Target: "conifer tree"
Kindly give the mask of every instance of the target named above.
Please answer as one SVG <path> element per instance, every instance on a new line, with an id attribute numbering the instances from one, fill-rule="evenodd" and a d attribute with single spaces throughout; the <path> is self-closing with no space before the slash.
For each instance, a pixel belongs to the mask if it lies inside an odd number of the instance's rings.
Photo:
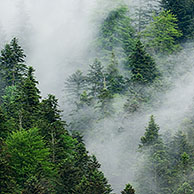
<path id="1" fill-rule="evenodd" d="M 36 128 L 32 128 L 27 131 L 23 129 L 19 131 L 13 132 L 7 139 L 5 143 L 6 143 L 7 147 L 7 152 L 10 156 L 10 161 L 9 163 L 14 171 L 14 174 L 12 175 L 16 181 L 16 183 L 20 186 L 21 190 L 24 189 L 24 185 L 28 179 L 29 179 L 34 176 L 41 172 L 44 177 L 51 180 L 51 177 L 54 176 L 54 173 L 52 165 L 49 161 L 49 149 L 45 147 L 45 144 L 42 137 L 39 134 L 39 130 Z"/>
<path id="2" fill-rule="evenodd" d="M 161 0 L 161 5 L 166 11 L 170 11 L 177 17 L 178 21 L 178 26 L 181 31 L 182 31 L 183 35 L 183 36 L 178 39 L 180 40 L 185 40 L 188 38 L 189 38 L 193 37 L 194 33 L 193 35 L 194 24 L 193 26 L 194 18 L 194 1 L 192 0 Z"/>
<path id="3" fill-rule="evenodd" d="M 31 67 L 29 67 L 28 71 L 27 76 L 20 85 L 18 91 L 19 89 L 19 93 L 18 96 L 15 101 L 16 109 L 18 112 L 18 116 L 19 124 L 20 128 L 28 128 L 32 127 L 34 122 L 35 122 L 37 113 L 38 111 L 40 101 L 40 92 L 38 88 L 35 86 L 39 83 L 35 80 L 33 73 L 34 73 L 34 69 Z"/>
<path id="4" fill-rule="evenodd" d="M 131 80 L 134 82 L 141 84 L 147 84 L 151 83 L 156 79 L 159 74 L 158 69 L 157 71 L 156 65 L 154 61 L 150 55 L 146 53 L 145 49 L 139 39 L 136 44 L 135 48 L 133 52 L 129 57 L 127 66 L 131 71 Z"/>
<path id="5" fill-rule="evenodd" d="M 7 120 L 5 115 L 2 110 L 1 105 L 0 107 L 0 140 L 2 137 L 2 139 L 7 137 L 7 136 L 9 132 L 6 125 Z"/>
<path id="6" fill-rule="evenodd" d="M 99 104 L 98 109 L 99 107 L 102 114 L 102 116 L 103 118 L 107 116 L 111 116 L 109 115 L 113 112 L 112 103 L 113 96 L 109 90 L 108 90 L 105 86 L 98 97 L 99 98 L 98 102 Z"/>
<path id="7" fill-rule="evenodd" d="M 96 98 L 100 92 L 103 88 L 103 83 L 105 75 L 104 74 L 104 70 L 103 70 L 104 68 L 101 63 L 98 59 L 95 59 L 94 63 L 91 66 L 90 64 L 90 68 L 87 75 L 88 86 L 90 91 L 89 95 L 91 95 Z"/>
<path id="8" fill-rule="evenodd" d="M 61 120 L 61 112 L 58 108 L 58 100 L 52 95 L 48 95 L 48 99 L 43 99 L 41 103 L 40 104 L 38 116 L 38 120 L 36 124 L 40 129 L 42 135 L 47 144 L 47 145 L 50 149 L 51 155 L 51 160 L 53 163 L 57 163 L 57 162 L 60 158 L 61 150 L 63 146 L 63 140 L 61 136 L 66 132 L 65 128 L 66 124 L 65 122 Z"/>
<path id="9" fill-rule="evenodd" d="M 134 30 L 131 24 L 131 20 L 128 13 L 128 9 L 127 6 L 121 6 L 111 11 L 110 12 L 103 22 L 101 26 L 99 31 L 99 35 L 97 45 L 99 53 L 106 59 L 104 60 L 109 60 L 109 58 L 114 49 L 116 56 L 118 56 L 119 61 L 121 61 L 125 60 L 126 55 L 130 55 L 129 54 L 132 50 L 134 46 Z"/>
<path id="10" fill-rule="evenodd" d="M 18 185 L 16 183 L 14 178 L 13 177 L 14 171 L 9 163 L 10 159 L 10 157 L 7 152 L 7 148 L 5 144 L 0 137 L 0 192 L 1 194 L 5 194 L 9 193 L 12 194 L 17 193 Z"/>
<path id="11" fill-rule="evenodd" d="M 179 187 L 176 192 L 172 193 L 175 194 L 193 194 L 194 192 L 190 184 L 186 182 L 185 182 L 180 186 Z"/>
<path id="12" fill-rule="evenodd" d="M 122 75 L 120 75 L 118 68 L 118 63 L 115 56 L 114 52 L 112 52 L 112 55 L 110 64 L 107 66 L 106 75 L 105 79 L 106 79 L 107 88 L 111 93 L 113 95 L 117 93 L 120 93 L 124 91 L 125 87 L 125 83 L 124 79 Z"/>
<path id="13" fill-rule="evenodd" d="M 65 90 L 67 90 L 68 94 L 71 99 L 70 100 L 74 102 L 74 103 L 79 102 L 80 98 L 80 96 L 85 89 L 86 87 L 86 78 L 80 70 L 77 71 L 70 76 L 68 78 L 65 83 Z"/>
<path id="14" fill-rule="evenodd" d="M 159 127 L 155 122 L 153 115 L 151 115 L 149 123 L 147 129 L 146 127 L 146 131 L 143 137 L 141 137 L 141 143 L 140 147 L 145 146 L 153 145 L 155 142 L 156 144 L 159 138 L 159 133 L 158 135 L 159 129 Z"/>
<path id="15" fill-rule="evenodd" d="M 163 11 L 158 14 L 160 15 L 154 15 L 153 17 L 153 21 L 147 26 L 145 30 L 141 33 L 147 48 L 152 53 L 159 54 L 157 53 L 166 54 L 170 54 L 178 49 L 180 45 L 176 42 L 177 39 L 182 36 L 182 32 L 178 29 L 177 20 L 176 16 L 174 15 L 169 11 Z"/>
<path id="16" fill-rule="evenodd" d="M 128 183 L 123 191 L 121 191 L 121 194 L 135 194 L 135 189 L 134 191 L 133 187 L 129 184 Z"/>
<path id="17" fill-rule="evenodd" d="M 153 115 L 150 118 L 150 120 L 144 136 L 141 139 L 141 143 L 139 146 L 141 152 L 145 155 L 144 164 L 144 165 L 140 171 L 138 176 L 138 180 L 137 180 L 139 184 L 138 192 L 144 194 L 159 194 L 157 193 L 165 194 L 169 193 L 170 190 L 169 185 L 169 176 L 168 171 L 169 165 L 169 161 L 167 149 L 163 142 L 162 138 L 158 135 L 159 130 L 159 126 L 155 123 Z M 148 174 L 152 175 L 148 178 L 142 175 L 144 174 Z"/>
<path id="18" fill-rule="evenodd" d="M 25 55 L 23 49 L 19 46 L 18 41 L 16 38 L 13 38 L 10 43 L 11 44 L 6 44 L 5 47 L 1 52 L 0 60 L 1 66 L 0 74 L 3 80 L 5 81 L 5 85 L 8 86 L 15 85 L 19 83 L 24 75 L 25 75 L 27 68 L 28 67 L 24 64 L 25 62 Z"/>
<path id="19" fill-rule="evenodd" d="M 93 156 L 91 157 L 90 157 L 88 165 L 87 174 L 83 176 L 80 182 L 75 188 L 76 192 L 82 194 L 92 193 L 95 194 L 110 194 L 112 190 L 111 187 L 101 171 L 97 170 L 100 168 L 100 165 L 96 159 L 96 158 L 97 157 Z"/>

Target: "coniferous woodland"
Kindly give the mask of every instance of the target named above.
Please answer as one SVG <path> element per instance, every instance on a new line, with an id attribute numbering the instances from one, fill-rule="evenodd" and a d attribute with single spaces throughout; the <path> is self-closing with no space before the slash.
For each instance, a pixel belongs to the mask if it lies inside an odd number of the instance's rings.
<path id="1" fill-rule="evenodd" d="M 98 33 L 92 45 L 93 55 L 93 62 L 88 67 L 88 72 L 77 71 L 68 77 L 65 81 L 64 91 L 72 108 L 68 114 L 68 123 L 61 118 L 63 114 L 58 105 L 58 101 L 54 95 L 49 94 L 47 98 L 43 99 L 38 88 L 38 82 L 35 77 L 33 67 L 27 65 L 25 61 L 26 55 L 17 38 L 13 39 L 2 48 L 0 56 L 0 194 L 107 194 L 115 193 L 100 168 L 100 164 L 95 156 L 88 153 L 84 141 L 84 137 L 88 132 L 92 133 L 94 122 L 99 122 L 106 118 L 110 118 L 114 115 L 124 114 L 130 117 L 138 113 L 150 112 L 161 103 L 159 96 L 171 90 L 174 76 L 178 76 L 175 71 L 176 65 L 170 67 L 166 59 L 172 55 L 179 55 L 183 48 L 185 43 L 191 41 L 194 37 L 194 0 L 146 0 L 146 6 L 140 6 L 133 12 L 125 5 L 120 5 L 108 13 L 105 18 L 98 26 Z M 194 194 L 194 121 L 193 106 L 178 131 L 167 138 L 160 131 L 160 127 L 156 122 L 153 114 L 145 127 L 145 132 L 139 139 L 137 150 L 144 159 L 143 165 L 136 172 L 136 179 L 132 183 L 126 182 L 126 186 L 120 194 Z M 124 98 L 125 102 L 118 110 L 114 105 L 114 101 L 119 98 Z M 92 114 L 84 114 L 89 112 Z"/>

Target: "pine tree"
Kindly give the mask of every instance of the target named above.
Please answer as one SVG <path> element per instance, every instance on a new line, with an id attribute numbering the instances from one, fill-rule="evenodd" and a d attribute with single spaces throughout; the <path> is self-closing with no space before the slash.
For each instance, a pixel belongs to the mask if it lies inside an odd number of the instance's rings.
<path id="1" fill-rule="evenodd" d="M 103 83 L 105 75 L 104 74 L 104 70 L 103 70 L 104 68 L 101 63 L 98 59 L 95 59 L 94 63 L 91 66 L 90 64 L 90 68 L 89 71 L 87 75 L 87 79 L 88 83 L 87 82 L 90 91 L 89 95 L 91 95 L 96 98 L 100 92 L 103 88 Z"/>
<path id="2" fill-rule="evenodd" d="M 118 63 L 115 56 L 114 52 L 113 51 L 110 64 L 107 67 L 106 73 L 105 77 L 107 88 L 111 93 L 113 95 L 117 93 L 120 93 L 124 91 L 125 87 L 125 81 L 122 75 L 120 75 L 118 67 Z"/>
<path id="3" fill-rule="evenodd" d="M 5 194 L 9 193 L 12 194 L 17 193 L 18 186 L 15 181 L 13 177 L 14 171 L 9 163 L 10 159 L 10 157 L 7 152 L 7 148 L 5 144 L 0 137 L 0 192 L 1 194 Z"/>
<path id="4" fill-rule="evenodd" d="M 79 102 L 80 98 L 80 96 L 85 89 L 86 87 L 86 78 L 80 70 L 77 71 L 70 76 L 68 78 L 65 83 L 65 90 L 67 91 L 70 98 L 71 102 L 75 103 Z"/>
<path id="5" fill-rule="evenodd" d="M 146 53 L 144 47 L 140 41 L 139 39 L 136 44 L 135 48 L 133 52 L 129 57 L 127 66 L 131 71 L 131 79 L 134 83 L 135 82 L 142 84 L 147 84 L 151 83 L 156 79 L 159 74 L 158 69 L 157 71 L 156 65 L 154 61 L 150 55 Z"/>
<path id="6" fill-rule="evenodd" d="M 112 102 L 113 96 L 109 90 L 105 87 L 104 87 L 100 94 L 99 93 L 98 100 L 99 98 L 98 103 L 99 104 L 98 109 L 99 107 L 102 114 L 102 116 L 103 118 L 107 116 L 111 116 L 110 115 L 113 111 Z"/>
<path id="7" fill-rule="evenodd" d="M 159 126 L 155 123 L 154 117 L 155 116 L 151 115 L 149 123 L 147 129 L 146 127 L 146 131 L 143 137 L 141 137 L 141 143 L 140 147 L 153 145 L 153 144 L 157 143 L 157 142 L 159 138 L 159 133 L 158 135 L 159 130 Z"/>
<path id="8" fill-rule="evenodd" d="M 158 14 L 160 15 L 154 15 L 153 17 L 153 21 L 147 26 L 145 30 L 141 33 L 144 40 L 146 46 L 153 55 L 153 53 L 158 54 L 158 53 L 162 54 L 170 54 L 178 49 L 180 45 L 175 40 L 182 36 L 182 32 L 178 29 L 177 20 L 176 16 L 174 15 L 169 11 L 163 11 Z"/>
<path id="9" fill-rule="evenodd" d="M 23 76 L 25 75 L 27 68 L 28 67 L 24 64 L 25 62 L 25 57 L 26 57 L 23 50 L 18 44 L 18 40 L 15 38 L 13 38 L 10 43 L 11 44 L 6 44 L 4 49 L 1 52 L 0 60 L 1 66 L 1 68 L 0 73 L 2 78 L 5 82 L 5 85 L 8 86 L 12 86 L 17 84 L 21 81 Z"/>
<path id="10" fill-rule="evenodd" d="M 167 149 L 163 142 L 163 141 L 159 134 L 158 135 L 159 130 L 159 126 L 155 123 L 153 115 L 150 118 L 150 120 L 144 136 L 141 139 L 141 143 L 139 147 L 141 152 L 144 156 L 144 164 L 140 171 L 139 172 L 138 179 L 139 187 L 137 191 L 140 193 L 145 194 L 156 194 L 160 193 L 163 194 L 167 194 L 170 192 L 169 183 L 169 173 L 168 169 L 170 164 L 169 165 L 169 161 Z M 143 174 L 149 174 L 150 176 L 148 179 L 145 175 L 144 177 Z"/>
<path id="11" fill-rule="evenodd" d="M 121 191 L 121 194 L 135 194 L 135 189 L 134 191 L 133 187 L 129 184 L 128 183 L 123 191 Z"/>
<path id="12" fill-rule="evenodd" d="M 0 140 L 2 137 L 2 139 L 6 138 L 9 132 L 7 126 L 6 125 L 7 119 L 4 113 L 3 112 L 1 106 L 0 108 Z"/>
<path id="13" fill-rule="evenodd" d="M 61 112 L 58 108 L 58 100 L 52 95 L 48 95 L 48 99 L 43 99 L 41 103 L 40 103 L 38 115 L 38 120 L 35 124 L 40 128 L 41 134 L 44 138 L 45 141 L 50 149 L 51 155 L 51 161 L 56 164 L 57 162 L 60 158 L 61 152 L 63 145 L 63 140 L 61 136 L 66 132 L 65 128 L 66 124 L 65 122 L 61 120 Z"/>
<path id="14" fill-rule="evenodd" d="M 19 126 L 21 128 L 28 128 L 32 127 L 37 115 L 38 110 L 40 101 L 40 92 L 38 88 L 36 86 L 38 83 L 39 82 L 35 80 L 33 73 L 34 73 L 34 69 L 31 67 L 29 67 L 27 76 L 20 85 L 18 91 L 19 89 L 19 93 L 18 96 L 15 101 L 16 109 L 18 114 Z"/>
<path id="15" fill-rule="evenodd" d="M 85 194 L 91 193 L 92 194 L 110 194 L 112 190 L 111 187 L 101 171 L 97 170 L 100 168 L 100 165 L 96 159 L 96 157 L 95 156 L 91 156 L 89 162 L 88 167 L 89 167 L 87 171 L 88 171 L 87 174 L 83 176 L 80 182 L 75 188 L 76 193 Z"/>
<path id="16" fill-rule="evenodd" d="M 50 153 L 48 148 L 45 148 L 45 144 L 42 137 L 39 134 L 39 130 L 36 128 L 32 128 L 27 131 L 23 129 L 19 131 L 13 132 L 7 139 L 5 143 L 6 143 L 7 147 L 7 152 L 10 156 L 10 161 L 9 163 L 13 170 L 14 170 L 14 174 L 12 175 L 21 189 L 24 189 L 24 185 L 29 178 L 34 176 L 37 174 L 42 173 L 47 179 L 47 180 L 51 179 L 54 174 L 53 168 L 50 162 L 49 161 L 49 157 Z"/>
<path id="17" fill-rule="evenodd" d="M 100 28 L 99 32 L 99 36 L 97 40 L 97 44 L 98 50 L 96 50 L 100 53 L 100 57 L 104 57 L 102 58 L 106 60 L 105 61 L 109 60 L 110 56 L 114 49 L 116 55 L 121 63 L 123 63 L 123 59 L 125 62 L 126 55 L 130 55 L 129 54 L 132 50 L 134 46 L 134 39 L 135 35 L 134 34 L 134 30 L 131 24 L 131 20 L 128 13 L 129 12 L 127 6 L 122 6 L 110 11 L 108 15 L 103 22 Z"/>
<path id="18" fill-rule="evenodd" d="M 181 31 L 182 31 L 183 35 L 179 40 L 185 40 L 188 38 L 193 37 L 194 33 L 193 35 L 194 24 L 193 26 L 194 18 L 194 1 L 192 0 L 161 0 L 161 5 L 166 11 L 170 11 L 177 17 L 178 21 L 178 26 Z"/>
<path id="19" fill-rule="evenodd" d="M 172 194 L 193 194 L 194 192 L 192 188 L 189 183 L 185 182 L 177 189 L 177 191 Z"/>

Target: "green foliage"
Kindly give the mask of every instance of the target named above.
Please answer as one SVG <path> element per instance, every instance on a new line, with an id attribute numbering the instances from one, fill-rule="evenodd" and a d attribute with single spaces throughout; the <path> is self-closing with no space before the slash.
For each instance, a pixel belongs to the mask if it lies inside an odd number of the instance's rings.
<path id="1" fill-rule="evenodd" d="M 110 11 L 108 15 L 103 22 L 101 26 L 99 31 L 99 35 L 97 45 L 99 51 L 102 56 L 107 60 L 110 56 L 114 49 L 116 55 L 121 61 L 125 60 L 126 55 L 130 55 L 129 54 L 132 50 L 134 46 L 134 30 L 132 26 L 131 25 L 131 20 L 128 15 L 128 9 L 126 6 L 122 6 L 114 10 Z"/>
<path id="2" fill-rule="evenodd" d="M 41 97 L 39 96 L 40 92 L 38 88 L 36 86 L 38 83 L 35 79 L 33 74 L 34 70 L 31 66 L 30 68 L 29 66 L 27 76 L 20 84 L 18 89 L 19 93 L 15 101 L 15 108 L 17 112 L 18 116 L 19 124 L 19 128 L 28 128 L 33 127 L 33 123 L 35 122 L 37 113 L 38 111 L 40 101 L 39 101 Z"/>
<path id="3" fill-rule="evenodd" d="M 103 193 L 107 194 L 111 192 L 112 190 L 102 172 L 101 172 L 97 169 L 101 167 L 94 156 L 89 156 L 85 148 L 82 138 L 79 134 L 78 135 L 77 133 L 73 135 L 74 139 L 67 134 L 63 136 L 64 138 L 64 148 L 63 152 L 65 155 L 64 154 L 64 159 L 59 166 L 60 171 L 59 169 L 61 181 L 62 185 L 63 184 L 60 189 L 60 193 L 71 193 L 75 194 L 80 193 L 86 194 L 87 193 L 94 193 L 98 194 Z"/>
<path id="4" fill-rule="evenodd" d="M 183 34 L 183 36 L 179 38 L 185 40 L 188 38 L 194 37 L 193 36 L 193 31 L 194 27 L 193 23 L 194 19 L 194 4 L 193 0 L 161 0 L 161 5 L 166 11 L 170 11 L 177 17 L 178 21 L 177 23 L 179 28 Z"/>
<path id="5" fill-rule="evenodd" d="M 175 192 L 173 193 L 175 194 L 194 194 L 194 192 L 189 183 L 185 182 L 178 188 L 179 189 Z"/>
<path id="6" fill-rule="evenodd" d="M 170 54 L 174 51 L 175 51 L 179 48 L 179 44 L 176 43 L 176 39 L 177 39 L 182 36 L 181 32 L 178 28 L 177 21 L 176 17 L 169 11 L 163 11 L 157 16 L 153 16 L 153 20 L 146 28 L 142 33 L 143 38 L 144 36 L 146 46 L 148 49 L 150 53 Z"/>
<path id="7" fill-rule="evenodd" d="M 1 194 L 5 194 L 10 193 L 10 194 L 19 193 L 17 192 L 18 190 L 17 185 L 14 178 L 12 176 L 14 172 L 11 165 L 9 164 L 10 158 L 10 157 L 7 153 L 7 147 L 6 147 L 4 142 L 0 139 L 0 192 Z"/>
<path id="8" fill-rule="evenodd" d="M 135 194 L 135 189 L 134 191 L 133 187 L 129 184 L 128 183 L 123 191 L 121 191 L 121 194 Z"/>
<path id="9" fill-rule="evenodd" d="M 0 73 L 2 78 L 4 79 L 6 87 L 7 86 L 12 86 L 19 83 L 25 74 L 27 68 L 25 64 L 24 65 L 25 59 L 25 55 L 23 50 L 18 44 L 18 40 L 15 38 L 13 38 L 10 43 L 11 44 L 6 44 L 4 49 L 2 50 L 1 51 L 0 61 L 1 65 L 1 69 Z"/>
<path id="10" fill-rule="evenodd" d="M 146 127 L 146 131 L 143 137 L 141 137 L 141 143 L 140 147 L 145 146 L 147 146 L 155 144 L 158 140 L 159 136 L 158 131 L 159 133 L 159 127 L 155 122 L 153 115 L 151 115 L 149 123 L 147 129 Z"/>
<path id="11" fill-rule="evenodd" d="M 105 77 L 107 89 L 114 95 L 114 94 L 123 92 L 125 88 L 125 81 L 122 75 L 120 75 L 118 67 L 118 64 L 115 57 L 114 53 L 112 53 L 111 62 L 107 67 L 106 73 Z"/>
<path id="12" fill-rule="evenodd" d="M 0 109 L 0 140 L 2 138 L 6 138 L 8 134 L 9 131 L 8 130 L 6 125 L 7 119 L 3 112 L 1 106 Z"/>
<path id="13" fill-rule="evenodd" d="M 87 75 L 87 78 L 89 90 L 89 94 L 93 96 L 93 97 L 97 97 L 97 94 L 98 96 L 101 90 L 102 90 L 104 85 L 103 84 L 105 76 L 104 74 L 104 70 L 103 70 L 104 68 L 101 63 L 98 59 L 95 59 L 94 63 L 91 66 L 90 64 L 90 68 Z"/>
<path id="14" fill-rule="evenodd" d="M 51 155 L 51 161 L 54 163 L 58 163 L 56 162 L 60 159 L 61 151 L 61 150 L 63 146 L 63 141 L 61 136 L 67 131 L 65 129 L 66 123 L 61 120 L 61 112 L 58 108 L 58 100 L 52 95 L 48 95 L 48 99 L 43 99 L 39 106 L 38 119 L 35 123 L 40 129 L 41 134 L 44 138 L 45 141 L 47 145 L 50 149 Z"/>
<path id="15" fill-rule="evenodd" d="M 19 131 L 14 132 L 7 138 L 6 142 L 7 148 L 7 152 L 10 156 L 10 161 L 9 163 L 14 171 L 14 174 L 12 175 L 15 179 L 17 184 L 19 184 L 21 188 L 22 188 L 25 182 L 33 176 L 37 174 L 42 173 L 45 177 L 50 178 L 54 175 L 53 167 L 49 161 L 49 157 L 50 153 L 48 148 L 45 147 L 45 142 L 44 144 L 43 139 L 39 134 L 39 130 L 36 128 L 32 128 L 27 131 L 23 129 Z"/>
<path id="16" fill-rule="evenodd" d="M 80 99 L 80 96 L 85 89 L 86 85 L 86 78 L 80 70 L 78 70 L 70 76 L 68 78 L 65 83 L 65 89 L 68 93 L 69 97 L 71 98 L 70 101 L 74 103 Z"/>
<path id="17" fill-rule="evenodd" d="M 158 77 L 159 73 L 156 67 L 156 65 L 154 61 L 150 55 L 146 53 L 144 47 L 140 41 L 139 39 L 136 44 L 135 48 L 133 52 L 129 57 L 128 61 L 127 68 L 131 70 L 131 80 L 138 83 L 143 84 L 147 84 L 151 83 Z"/>
<path id="18" fill-rule="evenodd" d="M 99 96 L 98 95 L 99 101 L 98 100 L 99 106 L 97 107 L 101 109 L 100 110 L 102 113 L 102 117 L 109 116 L 110 116 L 113 111 L 111 101 L 113 98 L 113 97 L 110 91 L 105 87 L 101 92 Z"/>

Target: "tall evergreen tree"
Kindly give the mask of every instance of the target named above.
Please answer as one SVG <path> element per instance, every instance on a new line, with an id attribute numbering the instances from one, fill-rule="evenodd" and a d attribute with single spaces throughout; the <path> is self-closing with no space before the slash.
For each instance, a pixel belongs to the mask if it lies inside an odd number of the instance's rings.
<path id="1" fill-rule="evenodd" d="M 193 35 L 194 24 L 193 26 L 194 20 L 194 1 L 192 0 L 161 0 L 161 5 L 165 10 L 170 11 L 177 17 L 178 21 L 178 26 L 181 31 L 182 31 L 183 35 L 180 39 L 184 39 L 184 40 L 190 37 L 193 37 L 194 33 Z"/>
<path id="2" fill-rule="evenodd" d="M 162 139 L 159 135 L 159 126 L 155 123 L 153 115 L 152 115 L 149 122 L 148 126 L 146 129 L 145 135 L 141 138 L 141 143 L 139 147 L 142 154 L 144 154 L 144 165 L 140 170 L 137 182 L 139 183 L 138 192 L 142 193 L 143 194 L 160 194 L 158 193 L 165 194 L 170 193 L 170 189 L 168 187 L 169 185 L 168 180 L 169 182 L 168 176 L 169 160 L 166 146 L 164 144 Z M 150 176 L 149 178 L 145 176 L 142 175 L 144 174 L 149 174 Z"/>
<path id="3" fill-rule="evenodd" d="M 124 91 L 125 87 L 125 81 L 122 75 L 120 75 L 118 67 L 118 63 L 115 56 L 114 52 L 112 52 L 112 55 L 110 64 L 107 66 L 106 75 L 105 79 L 106 79 L 107 88 L 112 94 L 113 95 L 117 93 L 120 93 Z"/>
<path id="4" fill-rule="evenodd" d="M 5 85 L 8 86 L 14 85 L 19 83 L 24 75 L 25 75 L 27 68 L 28 67 L 24 64 L 25 62 L 25 55 L 23 50 L 20 45 L 19 47 L 18 40 L 15 38 L 13 38 L 10 43 L 11 44 L 6 44 L 4 49 L 2 51 L 1 49 L 1 54 L 0 58 L 1 68 L 0 72 L 1 78 L 5 81 Z"/>
<path id="5" fill-rule="evenodd" d="M 159 127 L 155 122 L 153 115 L 151 115 L 149 123 L 147 129 L 146 127 L 146 131 L 143 137 L 141 137 L 141 143 L 140 147 L 145 146 L 153 145 L 154 144 L 158 141 L 159 137 L 158 131 L 159 133 Z"/>
<path id="6" fill-rule="evenodd" d="M 61 112 L 58 108 L 58 100 L 52 95 L 48 95 L 48 98 L 43 100 L 40 104 L 38 116 L 38 120 L 36 123 L 37 127 L 39 127 L 41 132 L 41 134 L 44 138 L 45 141 L 50 149 L 51 155 L 51 161 L 56 164 L 61 158 L 60 157 L 62 150 L 63 144 L 63 140 L 62 135 L 67 132 L 66 131 L 65 129 L 66 123 L 61 120 Z"/>
<path id="7" fill-rule="evenodd" d="M 14 171 L 9 163 L 10 161 L 10 157 L 8 153 L 7 152 L 7 147 L 0 137 L 0 192 L 1 194 L 5 194 L 9 193 L 11 194 L 18 193 L 18 186 L 15 181 L 14 176 L 13 178 Z"/>
<path id="8" fill-rule="evenodd" d="M 100 54 L 101 55 L 105 58 L 106 62 L 110 57 L 114 49 L 116 55 L 121 63 L 125 60 L 127 54 L 128 56 L 130 52 L 131 52 L 134 46 L 134 30 L 131 24 L 131 20 L 128 13 L 128 9 L 127 6 L 121 6 L 111 11 L 110 12 L 103 22 L 100 28 L 99 35 L 97 42 L 97 46 Z"/>
<path id="9" fill-rule="evenodd" d="M 134 191 L 133 187 L 129 184 L 128 183 L 123 191 L 121 191 L 121 194 L 135 194 L 135 189 Z"/>
<path id="10" fill-rule="evenodd" d="M 51 180 L 54 175 L 54 173 L 52 165 L 49 161 L 49 149 L 45 147 L 45 144 L 42 137 L 39 134 L 39 130 L 36 128 L 32 128 L 27 131 L 23 129 L 19 131 L 13 132 L 7 139 L 5 143 L 6 143 L 7 147 L 7 152 L 10 156 L 10 161 L 9 163 L 14 171 L 13 177 L 15 178 L 16 182 L 20 187 L 21 191 L 24 189 L 24 184 L 32 177 L 37 175 L 38 174 L 43 174 L 41 175 L 48 179 L 46 180 Z"/>
<path id="11" fill-rule="evenodd" d="M 77 71 L 70 76 L 68 78 L 65 83 L 65 89 L 68 93 L 68 94 L 70 97 L 71 102 L 73 101 L 74 103 L 79 102 L 80 98 L 81 93 L 82 94 L 86 87 L 86 76 L 84 76 L 82 72 L 79 70 Z"/>
<path id="12" fill-rule="evenodd" d="M 156 79 L 159 74 L 158 70 L 154 61 L 150 55 L 146 53 L 145 49 L 139 39 L 136 44 L 135 48 L 133 52 L 129 57 L 127 66 L 131 71 L 131 80 L 138 83 L 143 84 L 147 84 L 151 83 Z"/>
<path id="13" fill-rule="evenodd" d="M 153 16 L 153 20 L 146 28 L 142 33 L 142 37 L 143 37 L 147 48 L 149 49 L 150 53 L 154 53 L 159 54 L 157 53 L 166 54 L 170 54 L 174 51 L 175 51 L 179 48 L 179 44 L 177 44 L 176 39 L 182 36 L 181 32 L 178 28 L 177 21 L 176 17 L 169 11 L 163 11 L 158 14 L 160 15 L 155 15 Z"/>
<path id="14" fill-rule="evenodd" d="M 28 128 L 32 127 L 34 122 L 35 122 L 37 113 L 38 111 L 40 101 L 40 92 L 38 88 L 36 86 L 38 83 L 39 82 L 35 80 L 33 73 L 34 73 L 34 69 L 31 67 L 30 66 L 28 70 L 27 77 L 21 83 L 19 87 L 19 94 L 15 101 L 16 109 L 17 111 L 18 109 L 19 124 L 20 128 Z"/>
<path id="15" fill-rule="evenodd" d="M 94 63 L 91 65 L 90 66 L 89 73 L 88 71 L 87 77 L 88 85 L 90 92 L 89 94 L 96 98 L 100 92 L 103 88 L 104 85 L 103 84 L 105 75 L 104 74 L 104 70 L 103 70 L 104 68 L 101 63 L 98 59 L 95 59 Z"/>

